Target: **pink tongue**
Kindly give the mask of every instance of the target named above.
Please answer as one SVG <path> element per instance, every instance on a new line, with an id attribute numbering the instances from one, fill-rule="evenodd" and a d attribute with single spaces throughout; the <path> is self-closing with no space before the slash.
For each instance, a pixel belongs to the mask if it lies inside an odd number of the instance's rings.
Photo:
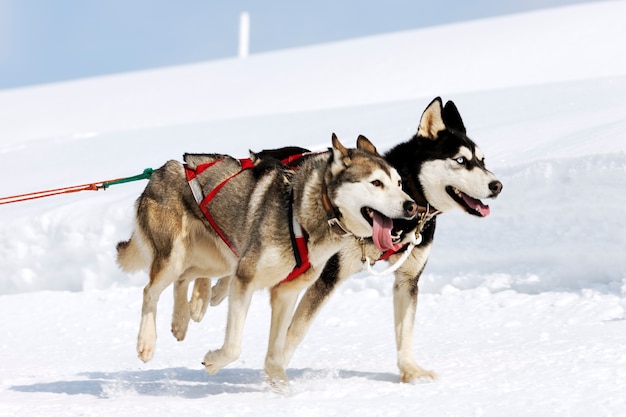
<path id="1" fill-rule="evenodd" d="M 377 212 L 374 212 L 373 221 L 373 240 L 375 244 L 379 251 L 384 252 L 391 249 L 394 250 L 398 250 L 401 246 L 392 244 L 392 237 L 391 235 L 393 224 L 392 220 L 382 215 Z"/>
<path id="2" fill-rule="evenodd" d="M 471 197 L 463 193 L 462 195 L 463 199 L 468 206 L 473 209 L 483 217 L 490 215 L 490 210 L 489 206 L 484 204 L 479 200 Z"/>

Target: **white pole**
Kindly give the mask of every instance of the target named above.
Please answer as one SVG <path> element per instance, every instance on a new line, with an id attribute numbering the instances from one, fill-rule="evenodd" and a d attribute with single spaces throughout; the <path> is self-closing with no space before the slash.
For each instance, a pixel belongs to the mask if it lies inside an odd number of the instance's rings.
<path id="1" fill-rule="evenodd" d="M 239 58 L 244 58 L 248 57 L 249 53 L 250 22 L 250 18 L 249 13 L 244 11 L 240 14 L 239 31 Z"/>

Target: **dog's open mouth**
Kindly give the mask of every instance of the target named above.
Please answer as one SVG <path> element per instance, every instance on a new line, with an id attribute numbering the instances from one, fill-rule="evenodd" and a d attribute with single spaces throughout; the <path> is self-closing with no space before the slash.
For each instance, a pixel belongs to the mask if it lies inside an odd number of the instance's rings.
<path id="1" fill-rule="evenodd" d="M 372 235 L 373 241 L 379 251 L 384 252 L 388 250 L 393 250 L 397 251 L 400 247 L 401 235 L 401 231 L 395 230 L 394 227 L 393 220 L 385 216 L 381 213 L 368 207 L 365 207 L 361 210 L 364 217 L 372 226 Z"/>
<path id="2" fill-rule="evenodd" d="M 488 205 L 486 205 L 480 200 L 472 197 L 452 186 L 447 186 L 446 190 L 450 196 L 470 214 L 482 217 L 488 216 L 490 213 L 490 209 Z"/>

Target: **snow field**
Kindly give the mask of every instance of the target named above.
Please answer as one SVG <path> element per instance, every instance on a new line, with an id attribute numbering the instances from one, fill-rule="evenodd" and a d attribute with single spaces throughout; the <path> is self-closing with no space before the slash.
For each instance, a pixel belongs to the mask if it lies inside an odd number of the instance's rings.
<path id="1" fill-rule="evenodd" d="M 183 415 L 247 416 L 400 416 L 418 414 L 444 416 L 626 416 L 626 221 L 622 210 L 626 205 L 626 64 L 623 51 L 625 1 L 609 1 L 252 56 L 244 62 L 224 61 L 0 92 L 0 196 L 133 175 L 189 152 L 222 152 L 244 157 L 248 151 L 294 144 L 319 150 L 329 146 L 332 131 L 348 144 L 364 133 L 383 151 L 414 134 L 421 112 L 436 94 L 457 104 L 469 133 L 485 153 L 488 166 L 505 185 L 501 196 L 490 203 L 492 215 L 482 220 L 453 212 L 440 217 L 432 255 L 421 279 L 414 348 L 419 364 L 440 374 L 435 383 L 398 384 L 392 314 L 391 278 L 357 274 L 341 286 L 317 319 L 287 369 L 292 385 L 282 396 L 270 391 L 262 372 L 269 328 L 268 294 L 256 293 L 245 328 L 242 358 L 211 377 L 199 365 L 206 351 L 222 345 L 227 303 L 209 310 L 202 323 L 191 325 L 186 340 L 179 344 L 169 333 L 172 304 L 171 289 L 165 290 L 159 303 L 156 356 L 148 365 L 136 359 L 135 345 L 146 273 L 127 276 L 115 265 L 115 244 L 131 234 L 133 204 L 146 182 L 115 186 L 107 189 L 0 207 L 0 416 Z"/>

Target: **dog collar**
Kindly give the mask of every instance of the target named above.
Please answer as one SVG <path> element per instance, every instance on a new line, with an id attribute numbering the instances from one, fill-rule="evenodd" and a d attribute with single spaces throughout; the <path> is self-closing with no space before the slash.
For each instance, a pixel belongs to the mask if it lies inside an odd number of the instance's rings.
<path id="1" fill-rule="evenodd" d="M 352 236 L 353 235 L 339 219 L 337 211 L 330 201 L 327 191 L 327 187 L 325 182 L 323 181 L 321 198 L 323 207 L 326 212 L 327 216 L 327 222 L 332 231 L 336 234 L 342 237 Z"/>

